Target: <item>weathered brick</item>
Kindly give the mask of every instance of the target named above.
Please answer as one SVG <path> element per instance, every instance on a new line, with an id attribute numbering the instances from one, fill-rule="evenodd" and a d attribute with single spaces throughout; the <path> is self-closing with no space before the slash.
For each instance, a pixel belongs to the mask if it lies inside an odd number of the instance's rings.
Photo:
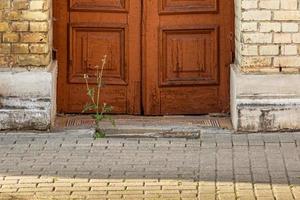
<path id="1" fill-rule="evenodd" d="M 49 52 L 49 48 L 48 44 L 31 44 L 29 47 L 30 53 L 36 53 L 40 54 L 47 53 Z"/>
<path id="2" fill-rule="evenodd" d="M 3 42 L 18 42 L 19 40 L 19 34 L 15 33 L 4 33 L 3 36 Z"/>
<path id="3" fill-rule="evenodd" d="M 21 33 L 21 37 L 20 41 L 22 42 L 37 43 L 43 43 L 47 42 L 48 38 L 47 34 L 43 33 Z"/>
<path id="4" fill-rule="evenodd" d="M 279 46 L 277 45 L 263 45 L 259 47 L 259 51 L 260 55 L 265 56 L 275 55 L 279 55 Z"/>
<path id="5" fill-rule="evenodd" d="M 28 44 L 24 44 L 20 43 L 21 44 L 13 44 L 12 47 L 12 53 L 22 54 L 29 53 L 29 51 Z"/>
<path id="6" fill-rule="evenodd" d="M 9 44 L 3 43 L 2 45 L 0 42 L 0 54 L 6 54 L 10 53 L 11 49 L 11 45 Z"/>
<path id="7" fill-rule="evenodd" d="M 9 30 L 9 24 L 6 22 L 0 22 L 0 32 L 5 32 Z"/>
<path id="8" fill-rule="evenodd" d="M 27 22 L 12 22 L 12 31 L 22 32 L 29 31 L 29 23 Z"/>
<path id="9" fill-rule="evenodd" d="M 48 12 L 40 11 L 23 11 L 22 14 L 22 18 L 25 20 L 41 21 L 44 21 L 49 19 L 49 14 Z"/>
<path id="10" fill-rule="evenodd" d="M 48 22 L 30 22 L 30 31 L 35 32 L 45 32 L 49 31 L 49 27 Z"/>

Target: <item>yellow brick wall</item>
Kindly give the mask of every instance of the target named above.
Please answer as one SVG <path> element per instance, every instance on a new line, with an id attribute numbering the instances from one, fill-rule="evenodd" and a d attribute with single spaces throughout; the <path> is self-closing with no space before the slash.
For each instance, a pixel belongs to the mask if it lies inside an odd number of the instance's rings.
<path id="1" fill-rule="evenodd" d="M 236 63 L 245 72 L 253 71 L 268 72 L 279 72 L 298 73 L 300 70 L 300 5 L 299 0 L 235 0 L 236 20 Z"/>
<path id="2" fill-rule="evenodd" d="M 50 63 L 51 57 L 51 47 L 52 43 L 51 38 L 51 4 L 50 0 L 0 0 L 0 68 L 15 67 L 24 67 L 28 68 L 37 67 L 46 67 Z"/>

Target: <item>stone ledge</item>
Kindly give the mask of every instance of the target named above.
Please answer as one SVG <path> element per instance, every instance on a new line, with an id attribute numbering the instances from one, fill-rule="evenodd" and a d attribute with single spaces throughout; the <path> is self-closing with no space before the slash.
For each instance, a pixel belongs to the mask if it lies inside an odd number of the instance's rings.
<path id="1" fill-rule="evenodd" d="M 291 131 L 300 130 L 300 74 L 276 74 L 271 75 L 261 74 L 246 74 L 241 72 L 236 66 L 232 65 L 231 70 L 231 113 L 233 125 L 236 131 L 244 132 L 275 131 Z"/>
<path id="2" fill-rule="evenodd" d="M 33 109 L 0 109 L 0 130 L 16 129 L 17 130 L 22 129 L 22 130 L 26 129 L 33 130 L 48 130 L 50 127 L 50 114 L 49 110 Z"/>

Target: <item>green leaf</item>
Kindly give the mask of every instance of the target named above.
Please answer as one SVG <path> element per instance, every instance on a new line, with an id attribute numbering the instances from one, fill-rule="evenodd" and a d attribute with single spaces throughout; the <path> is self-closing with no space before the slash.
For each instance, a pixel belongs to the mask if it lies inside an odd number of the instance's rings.
<path id="1" fill-rule="evenodd" d="M 89 111 L 91 111 L 97 108 L 97 106 L 91 103 L 87 103 L 84 107 L 82 111 L 82 113 Z"/>
<path id="2" fill-rule="evenodd" d="M 94 98 L 95 90 L 94 88 L 88 88 L 87 93 L 87 94 L 90 98 Z"/>
<path id="3" fill-rule="evenodd" d="M 100 114 L 96 114 L 95 116 L 95 120 L 98 121 L 102 121 L 104 118 L 104 116 Z"/>
<path id="4" fill-rule="evenodd" d="M 113 107 L 112 106 L 105 103 L 103 105 L 102 112 L 104 113 L 108 113 L 112 111 L 113 109 Z"/>

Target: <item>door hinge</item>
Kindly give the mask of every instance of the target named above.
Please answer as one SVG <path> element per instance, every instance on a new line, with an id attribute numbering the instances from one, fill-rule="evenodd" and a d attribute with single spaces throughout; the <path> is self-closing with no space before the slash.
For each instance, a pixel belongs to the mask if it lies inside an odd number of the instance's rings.
<path id="1" fill-rule="evenodd" d="M 231 45 L 230 50 L 231 56 L 230 54 L 231 58 L 231 59 L 232 64 L 235 60 L 235 42 L 234 33 L 232 32 L 230 32 L 230 37 L 229 35 L 230 39 L 230 47 Z"/>
<path id="2" fill-rule="evenodd" d="M 57 60 L 57 49 L 53 48 L 52 49 L 52 60 Z"/>

